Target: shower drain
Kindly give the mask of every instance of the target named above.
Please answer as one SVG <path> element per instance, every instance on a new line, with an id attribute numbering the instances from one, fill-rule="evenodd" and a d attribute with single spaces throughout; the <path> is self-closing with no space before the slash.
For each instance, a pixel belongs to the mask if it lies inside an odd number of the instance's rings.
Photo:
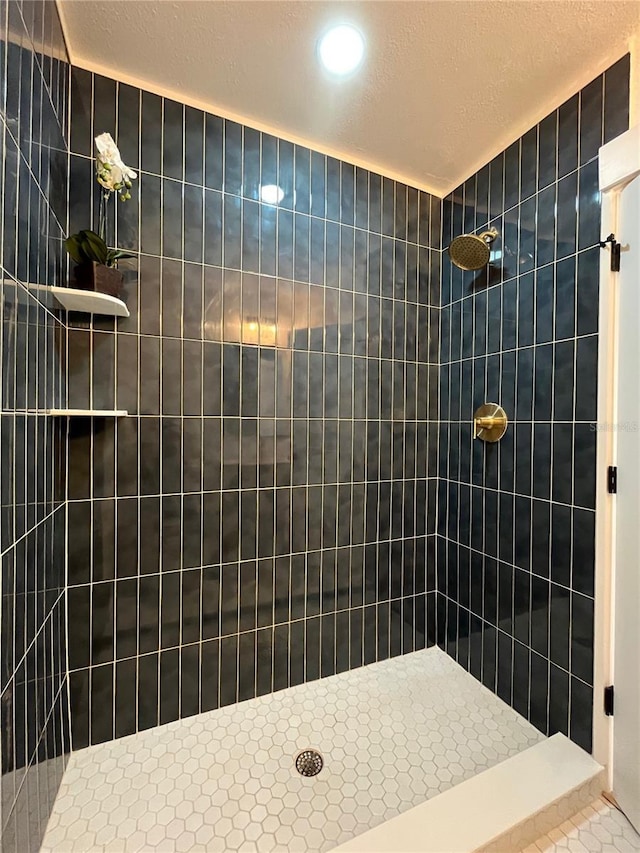
<path id="1" fill-rule="evenodd" d="M 295 760 L 295 765 L 298 772 L 303 776 L 308 777 L 312 777 L 320 773 L 323 767 L 323 759 L 321 755 L 318 751 L 311 749 L 305 749 L 298 753 Z"/>

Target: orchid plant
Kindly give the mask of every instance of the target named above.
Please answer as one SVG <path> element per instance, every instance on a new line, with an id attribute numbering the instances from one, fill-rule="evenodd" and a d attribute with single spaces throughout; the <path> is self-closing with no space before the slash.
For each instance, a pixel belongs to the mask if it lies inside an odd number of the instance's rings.
<path id="1" fill-rule="evenodd" d="M 79 264 L 90 262 L 95 262 L 110 267 L 116 267 L 118 259 L 134 257 L 131 253 L 116 249 L 110 249 L 106 242 L 106 222 L 107 206 L 113 193 L 117 193 L 123 203 L 131 198 L 132 181 L 137 178 L 137 174 L 123 162 L 118 148 L 110 134 L 105 132 L 95 137 L 96 155 L 96 177 L 101 188 L 100 193 L 98 231 L 83 230 L 65 240 L 66 250 L 75 262 Z"/>

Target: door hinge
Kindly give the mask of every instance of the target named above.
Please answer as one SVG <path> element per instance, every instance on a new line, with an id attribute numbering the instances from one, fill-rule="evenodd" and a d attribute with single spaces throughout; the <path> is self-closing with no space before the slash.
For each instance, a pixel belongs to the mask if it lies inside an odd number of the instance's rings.
<path id="1" fill-rule="evenodd" d="M 604 711 L 605 715 L 609 716 L 613 716 L 614 712 L 614 687 L 615 686 L 611 685 L 604 688 Z"/>
<path id="2" fill-rule="evenodd" d="M 617 466 L 609 466 L 607 470 L 607 487 L 608 493 L 613 494 L 617 494 Z"/>
<path id="3" fill-rule="evenodd" d="M 617 272 L 620 271 L 621 243 L 617 242 L 613 233 L 611 233 L 607 238 L 599 243 L 601 248 L 606 248 L 607 244 L 610 244 L 611 248 L 610 267 L 611 271 Z"/>

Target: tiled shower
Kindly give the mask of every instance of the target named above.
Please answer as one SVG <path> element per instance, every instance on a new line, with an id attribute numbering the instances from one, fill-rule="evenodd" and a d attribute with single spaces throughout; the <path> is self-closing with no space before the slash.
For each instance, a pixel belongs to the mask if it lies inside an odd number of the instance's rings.
<path id="1" fill-rule="evenodd" d="M 0 0 L 3 177 L 2 184 L 2 828 L 8 850 L 38 849 L 69 752 L 437 644 L 544 734 L 563 732 L 590 751 L 593 696 L 594 509 L 599 205 L 597 148 L 628 127 L 629 57 L 624 57 L 443 200 L 378 174 L 67 63 L 55 5 Z M 137 257 L 126 264 L 124 299 L 131 317 L 119 320 L 53 311 L 30 285 L 68 283 L 62 238 L 90 222 L 98 202 L 93 174 L 93 137 L 111 131 L 126 162 L 139 172 L 131 201 L 117 207 L 111 234 Z M 500 231 L 487 274 L 463 273 L 451 265 L 445 250 L 454 235 L 489 225 Z M 472 440 L 472 411 L 486 399 L 503 404 L 511 424 L 500 445 Z M 54 418 L 45 413 L 59 405 L 80 409 L 125 409 L 126 418 Z M 264 186 L 282 189 L 277 205 L 261 200 Z"/>

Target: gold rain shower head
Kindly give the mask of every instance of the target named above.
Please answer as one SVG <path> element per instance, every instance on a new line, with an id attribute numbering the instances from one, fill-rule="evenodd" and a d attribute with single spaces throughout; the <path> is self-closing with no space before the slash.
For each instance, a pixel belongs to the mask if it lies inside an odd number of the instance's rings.
<path id="1" fill-rule="evenodd" d="M 452 262 L 459 268 L 466 271 L 473 271 L 480 270 L 488 264 L 490 259 L 490 249 L 491 245 L 498 235 L 498 231 L 494 228 L 481 233 L 479 236 L 471 234 L 463 234 L 454 238 L 448 248 L 448 252 Z"/>

